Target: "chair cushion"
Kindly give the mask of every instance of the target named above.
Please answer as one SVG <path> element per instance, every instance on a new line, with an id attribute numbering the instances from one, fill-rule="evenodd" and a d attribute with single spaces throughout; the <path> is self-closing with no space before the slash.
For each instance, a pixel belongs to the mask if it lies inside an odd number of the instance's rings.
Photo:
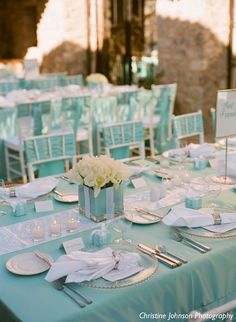
<path id="1" fill-rule="evenodd" d="M 160 121 L 160 116 L 158 115 L 154 115 L 151 120 L 149 116 L 145 116 L 142 118 L 142 122 L 144 127 L 156 127 L 157 123 L 158 125 Z"/>
<path id="2" fill-rule="evenodd" d="M 17 137 L 11 137 L 5 140 L 5 146 L 12 149 L 17 150 L 21 149 L 20 148 L 20 142 L 19 137 L 15 136 Z M 22 143 L 22 147 L 23 149 L 23 145 Z"/>

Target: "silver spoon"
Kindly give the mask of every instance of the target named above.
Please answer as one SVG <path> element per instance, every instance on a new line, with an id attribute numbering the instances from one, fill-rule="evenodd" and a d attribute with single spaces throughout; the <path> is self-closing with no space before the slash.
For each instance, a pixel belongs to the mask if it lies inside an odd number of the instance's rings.
<path id="1" fill-rule="evenodd" d="M 188 263 L 188 261 L 180 257 L 175 255 L 175 254 L 168 252 L 166 246 L 164 245 L 158 245 L 154 248 L 158 251 L 164 254 L 166 254 L 178 260 L 183 263 Z"/>

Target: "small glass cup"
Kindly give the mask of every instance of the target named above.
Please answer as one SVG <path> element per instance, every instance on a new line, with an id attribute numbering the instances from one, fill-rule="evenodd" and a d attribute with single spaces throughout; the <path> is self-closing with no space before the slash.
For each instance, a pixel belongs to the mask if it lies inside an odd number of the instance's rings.
<path id="1" fill-rule="evenodd" d="M 77 230 L 78 228 L 79 221 L 78 219 L 78 215 L 76 213 L 72 213 L 72 214 L 67 215 L 65 222 L 66 226 L 66 230 L 69 232 L 73 232 Z"/>
<path id="2" fill-rule="evenodd" d="M 168 158 L 161 156 L 160 159 L 160 167 L 163 168 L 169 168 L 170 166 L 170 162 Z"/>
<path id="3" fill-rule="evenodd" d="M 55 216 L 55 217 L 50 218 L 48 222 L 49 233 L 51 237 L 57 237 L 61 235 L 61 221 L 59 217 Z"/>
<path id="4" fill-rule="evenodd" d="M 30 225 L 30 229 L 31 237 L 34 242 L 40 242 L 44 240 L 45 234 L 45 227 L 43 222 L 39 221 L 33 221 Z"/>

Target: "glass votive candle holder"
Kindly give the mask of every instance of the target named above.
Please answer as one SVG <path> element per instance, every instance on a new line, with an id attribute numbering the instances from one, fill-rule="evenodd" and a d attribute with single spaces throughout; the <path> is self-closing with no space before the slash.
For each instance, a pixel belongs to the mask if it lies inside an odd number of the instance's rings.
<path id="1" fill-rule="evenodd" d="M 14 216 L 22 216 L 26 215 L 26 208 L 24 203 L 18 203 L 16 206 L 15 213 L 14 211 Z"/>
<path id="2" fill-rule="evenodd" d="M 185 200 L 185 207 L 187 208 L 196 209 L 200 209 L 202 206 L 202 198 L 200 197 L 186 197 Z"/>
<path id="3" fill-rule="evenodd" d="M 40 242 L 44 240 L 45 234 L 45 227 L 43 222 L 39 221 L 33 221 L 30 225 L 30 229 L 31 237 L 34 242 Z"/>
<path id="4" fill-rule="evenodd" d="M 170 163 L 169 159 L 164 157 L 160 157 L 160 166 L 163 168 L 169 168 L 170 164 Z"/>
<path id="5" fill-rule="evenodd" d="M 61 235 L 61 221 L 59 217 L 55 216 L 55 217 L 50 218 L 48 222 L 48 227 L 50 236 L 53 237 L 57 237 Z"/>
<path id="6" fill-rule="evenodd" d="M 66 218 L 66 230 L 69 232 L 73 232 L 77 230 L 78 228 L 79 221 L 78 219 L 78 215 L 76 214 L 69 214 Z"/>
<path id="7" fill-rule="evenodd" d="M 193 162 L 193 168 L 196 170 L 201 170 L 207 167 L 208 161 L 208 160 L 202 157 L 198 158 L 195 158 Z"/>

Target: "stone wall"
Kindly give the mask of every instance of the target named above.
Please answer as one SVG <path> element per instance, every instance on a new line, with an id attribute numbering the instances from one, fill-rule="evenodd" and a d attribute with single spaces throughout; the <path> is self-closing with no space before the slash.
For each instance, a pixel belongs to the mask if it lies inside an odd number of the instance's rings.
<path id="1" fill-rule="evenodd" d="M 42 72 L 66 72 L 69 74 L 86 74 L 87 68 L 87 47 L 88 43 L 87 26 L 87 11 L 86 0 L 75 1 L 73 0 L 49 0 L 47 3 L 39 21 L 37 31 L 38 47 L 42 54 L 42 63 L 41 68 Z"/>
<path id="2" fill-rule="evenodd" d="M 201 108 L 204 113 L 205 129 L 208 133 L 211 129 L 210 108 L 216 104 L 216 98 L 217 90 L 227 88 L 228 64 L 228 60 L 229 22 L 229 0 L 196 0 L 192 1 L 186 0 L 173 1 L 165 0 L 158 0 L 157 5 L 157 16 L 158 42 L 160 69 L 164 71 L 163 83 L 167 83 L 178 82 L 178 87 L 177 102 L 175 110 L 176 114 L 196 111 Z"/>

